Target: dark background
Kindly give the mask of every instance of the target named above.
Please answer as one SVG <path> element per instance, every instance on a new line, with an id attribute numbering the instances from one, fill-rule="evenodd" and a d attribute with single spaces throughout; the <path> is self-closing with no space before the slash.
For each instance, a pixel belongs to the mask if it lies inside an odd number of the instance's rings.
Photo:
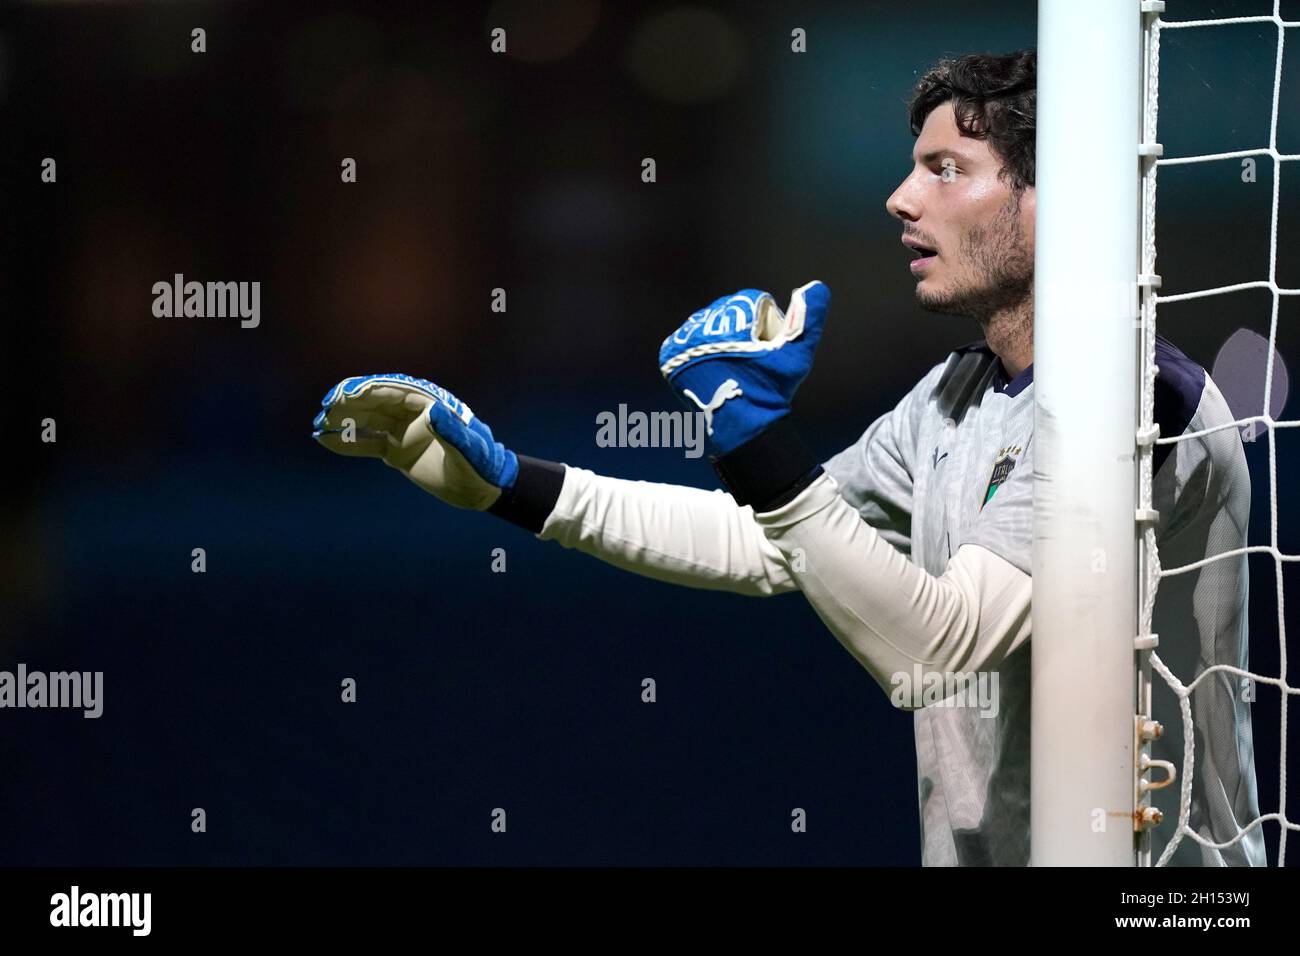
<path id="1" fill-rule="evenodd" d="M 686 590 L 626 575 L 483 515 L 452 511 L 378 464 L 333 458 L 308 437 L 321 394 L 342 376 L 389 370 L 426 376 L 458 393 L 513 449 L 620 476 L 715 487 L 711 469 L 674 449 L 599 449 L 594 416 L 602 410 L 676 408 L 655 367 L 658 343 L 694 309 L 741 286 L 787 291 L 814 277 L 828 282 L 836 299 L 815 370 L 798 397 L 810 444 L 825 456 L 847 445 L 952 348 L 979 337 L 973 321 L 921 312 L 885 199 L 910 168 L 907 94 L 920 73 L 941 55 L 1033 47 L 1037 29 L 1032 2 L 637 4 L 566 1 L 545 4 L 61 3 L 8 6 L 0 15 L 6 461 L 0 577 L 0 669 L 104 670 L 104 717 L 52 710 L 0 711 L 0 864 L 917 864 L 919 855 L 912 727 L 794 594 L 768 600 Z M 1169 156 L 1267 146 L 1277 28 L 1261 24 L 1165 34 L 1160 135 Z M 1167 293 L 1268 277 L 1274 164 L 1264 157 L 1255 183 L 1242 183 L 1238 160 L 1163 169 L 1160 176 L 1159 267 Z M 1160 330 L 1207 368 L 1234 329 L 1268 332 L 1272 296 L 1266 290 L 1166 306 Z M 155 319 L 151 286 L 180 272 L 188 279 L 261 281 L 262 325 L 242 330 L 235 319 Z M 1274 560 L 1252 557 L 1252 668 L 1279 674 Z M 1261 684 L 1253 718 L 1262 813 L 1278 810 L 1279 693 Z M 1281 179 L 1277 282 L 1300 286 L 1300 170 L 1288 164 Z M 1294 506 L 1297 437 L 1276 431 L 1280 549 L 1300 552 Z M 1300 55 L 1284 64 L 1277 148 L 1300 153 Z M 1251 544 L 1269 544 L 1269 441 L 1246 445 L 1255 483 Z M 1271 3 L 1169 2 L 1168 19 L 1271 12 Z M 1300 356 L 1300 299 L 1283 297 L 1276 340 L 1284 361 Z M 506 27 L 510 54 L 489 52 L 491 27 Z M 509 834 L 489 833 L 491 808 L 507 809 Z M 791 808 L 809 811 L 808 834 L 790 833 Z M 339 703 L 342 678 L 357 679 L 359 703 Z M 342 157 L 358 160 L 358 183 L 340 183 Z M 208 833 L 190 833 L 191 808 L 207 809 Z M 808 30 L 808 53 L 790 53 L 792 28 Z M 58 184 L 39 182 L 45 156 L 58 160 Z M 43 418 L 58 420 L 57 444 L 38 440 Z M 658 704 L 639 701 L 644 677 L 658 681 Z M 193 27 L 207 29 L 207 53 L 189 52 Z M 192 548 L 207 549 L 207 574 L 190 572 Z M 507 289 L 508 312 L 489 311 L 492 288 Z M 495 547 L 507 549 L 508 572 L 490 572 Z M 645 156 L 657 160 L 658 182 L 640 181 Z M 1265 827 L 1274 863 L 1278 826 Z"/>

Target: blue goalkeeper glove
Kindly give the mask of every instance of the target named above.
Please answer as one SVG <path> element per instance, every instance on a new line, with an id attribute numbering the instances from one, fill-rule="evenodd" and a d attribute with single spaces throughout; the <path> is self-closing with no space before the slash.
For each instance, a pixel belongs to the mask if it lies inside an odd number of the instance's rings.
<path id="1" fill-rule="evenodd" d="M 784 315 L 770 294 L 750 288 L 718 299 L 707 308 L 694 313 L 661 347 L 659 359 L 661 373 L 690 409 L 704 413 L 709 442 L 718 456 L 725 456 L 787 415 L 795 392 L 809 372 L 830 301 L 829 288 L 818 280 L 794 290 L 788 311 Z"/>
<path id="2" fill-rule="evenodd" d="M 349 377 L 330 390 L 322 401 L 323 409 L 313 423 L 313 437 L 324 447 L 343 455 L 380 458 L 426 491 L 459 508 L 488 510 L 504 492 L 512 489 L 520 470 L 517 456 L 494 439 L 490 428 L 473 414 L 471 409 L 448 391 L 426 380 L 400 374 Z"/>

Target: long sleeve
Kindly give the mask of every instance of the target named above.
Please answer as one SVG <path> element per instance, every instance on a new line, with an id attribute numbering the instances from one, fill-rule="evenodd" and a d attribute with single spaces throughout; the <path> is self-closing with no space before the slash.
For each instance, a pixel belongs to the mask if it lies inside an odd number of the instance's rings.
<path id="1" fill-rule="evenodd" d="M 538 536 L 586 553 L 614 566 L 654 579 L 696 588 L 722 590 L 752 596 L 766 596 L 798 589 L 780 549 L 768 541 L 761 527 L 755 522 L 752 508 L 739 506 L 729 494 L 675 485 L 600 476 L 588 470 L 565 465 L 562 489 Z"/>
<path id="2" fill-rule="evenodd" d="M 1031 636 L 1031 577 L 989 550 L 975 545 L 962 546 L 939 577 L 926 572 L 888 543 L 839 493 L 833 476 L 823 474 L 787 505 L 754 516 L 769 540 L 788 559 L 798 551 L 801 557 L 795 578 L 804 595 L 834 635 L 888 693 L 900 674 L 912 674 L 914 664 L 929 672 L 966 673 L 994 668 Z"/>

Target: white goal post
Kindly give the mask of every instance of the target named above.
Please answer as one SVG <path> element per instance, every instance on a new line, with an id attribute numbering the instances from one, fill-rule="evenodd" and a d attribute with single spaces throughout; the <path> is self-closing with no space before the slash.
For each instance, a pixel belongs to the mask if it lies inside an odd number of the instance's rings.
<path id="1" fill-rule="evenodd" d="M 1134 719 L 1136 711 L 1135 653 L 1139 548 L 1136 522 L 1139 377 L 1140 170 L 1142 51 L 1142 14 L 1139 0 L 1039 0 L 1036 179 L 1034 502 L 1032 653 L 1031 841 L 1032 865 L 1134 866 Z"/>

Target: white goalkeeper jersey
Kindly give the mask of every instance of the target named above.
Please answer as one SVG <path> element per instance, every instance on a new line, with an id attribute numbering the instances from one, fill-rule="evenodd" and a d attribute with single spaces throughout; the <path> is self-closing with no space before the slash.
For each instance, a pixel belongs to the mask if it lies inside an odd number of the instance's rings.
<path id="1" fill-rule="evenodd" d="M 930 574 L 939 576 L 964 543 L 982 546 L 1029 575 L 1033 524 L 1033 367 L 1007 382 L 1000 361 L 983 341 L 957 350 L 928 373 L 893 410 L 878 418 L 856 443 L 824 463 L 843 496 L 882 537 Z M 973 707 L 925 707 L 914 712 L 922 857 L 925 865 L 1026 865 L 1030 859 L 1030 645 L 1025 641 L 997 666 L 1000 705 L 994 718 Z M 1180 567 L 1245 545 L 1250 505 L 1249 475 L 1237 430 L 1229 429 L 1154 449 L 1154 504 L 1160 513 L 1157 535 L 1162 567 Z M 1196 757 L 1189 826 L 1215 843 L 1233 839 L 1258 815 L 1249 702 L 1241 678 L 1218 672 L 1191 695 Z M 1248 668 L 1246 557 L 1238 556 L 1160 581 L 1153 628 L 1161 637 L 1158 654 L 1186 684 L 1211 663 Z M 1155 413 L 1162 438 L 1199 430 L 1233 420 L 1224 399 L 1206 371 L 1161 337 L 1157 337 Z M 1265 865 L 1262 831 L 1258 827 L 1226 850 L 1208 849 L 1184 835 L 1171 863 L 1194 865 Z M 1182 765 L 1183 729 L 1176 697 L 1156 675 L 1153 716 L 1165 726 L 1165 737 L 1153 745 L 1153 756 Z M 1178 825 L 1178 785 L 1156 792 L 1155 803 L 1166 815 L 1152 838 L 1157 859 Z"/>

